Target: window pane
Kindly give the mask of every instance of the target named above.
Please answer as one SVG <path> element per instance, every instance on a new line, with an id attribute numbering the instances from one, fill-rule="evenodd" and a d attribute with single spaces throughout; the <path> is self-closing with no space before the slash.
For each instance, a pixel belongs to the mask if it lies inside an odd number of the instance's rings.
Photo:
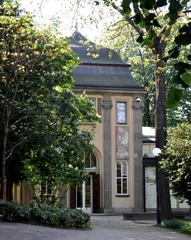
<path id="1" fill-rule="evenodd" d="M 117 123 L 126 123 L 126 112 L 124 111 L 117 111 Z"/>
<path id="2" fill-rule="evenodd" d="M 121 179 L 117 179 L 117 194 L 121 194 Z"/>
<path id="3" fill-rule="evenodd" d="M 127 179 L 123 179 L 123 193 L 126 194 L 127 194 Z"/>
<path id="4" fill-rule="evenodd" d="M 82 208 L 82 185 L 80 186 L 78 186 L 77 189 L 77 208 Z"/>
<path id="5" fill-rule="evenodd" d="M 52 195 L 52 184 L 48 182 L 47 183 L 47 193 L 48 195 Z"/>
<path id="6" fill-rule="evenodd" d="M 86 208 L 91 207 L 91 184 L 90 177 L 88 177 L 85 182 L 85 206 Z"/>
<path id="7" fill-rule="evenodd" d="M 124 102 L 118 102 L 117 105 L 117 110 L 124 110 L 125 112 L 126 108 L 126 103 Z"/>
<path id="8" fill-rule="evenodd" d="M 117 123 L 126 123 L 126 113 L 127 115 L 126 106 L 126 102 L 117 102 L 116 109 L 116 115 Z"/>
<path id="9" fill-rule="evenodd" d="M 123 162 L 122 163 L 122 167 L 121 165 L 122 169 L 122 176 L 125 177 L 127 176 L 127 163 Z"/>
<path id="10" fill-rule="evenodd" d="M 98 98 L 98 105 L 97 110 L 99 115 L 102 115 L 102 104 L 101 106 L 102 102 L 101 98 Z"/>
<path id="11" fill-rule="evenodd" d="M 117 177 L 121 177 L 121 164 L 119 163 L 117 163 Z"/>
<path id="12" fill-rule="evenodd" d="M 90 168 L 90 154 L 87 154 L 85 157 L 85 168 Z"/>
<path id="13" fill-rule="evenodd" d="M 94 168 L 96 168 L 97 167 L 97 163 L 95 155 L 91 154 L 91 166 L 89 167 Z"/>
<path id="14" fill-rule="evenodd" d="M 41 190 L 43 195 L 46 195 L 47 194 L 46 189 L 46 182 L 43 182 L 41 185 Z"/>

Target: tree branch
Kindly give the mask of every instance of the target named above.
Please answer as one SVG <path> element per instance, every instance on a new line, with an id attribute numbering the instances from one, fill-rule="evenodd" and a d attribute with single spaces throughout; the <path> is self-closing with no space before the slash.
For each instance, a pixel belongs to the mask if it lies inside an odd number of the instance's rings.
<path id="1" fill-rule="evenodd" d="M 105 3 L 111 5 L 113 8 L 114 9 L 119 12 L 130 25 L 134 28 L 137 33 L 141 34 L 142 32 L 141 28 L 140 28 L 134 23 L 135 22 L 131 20 L 131 18 L 124 14 L 123 10 L 112 1 L 111 3 L 109 0 L 106 0 Z"/>
<path id="2" fill-rule="evenodd" d="M 12 154 L 15 149 L 16 148 L 22 144 L 26 141 L 26 138 L 24 139 L 18 143 L 16 144 L 14 145 L 16 146 L 11 147 L 13 148 L 8 151 L 6 152 L 8 152 L 8 156 L 6 156 L 6 161 L 10 158 Z"/>

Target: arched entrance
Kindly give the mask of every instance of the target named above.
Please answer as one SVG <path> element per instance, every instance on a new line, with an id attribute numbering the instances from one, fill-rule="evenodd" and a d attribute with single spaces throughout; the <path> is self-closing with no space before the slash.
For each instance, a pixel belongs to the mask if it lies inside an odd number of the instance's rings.
<path id="1" fill-rule="evenodd" d="M 92 154 L 88 154 L 85 158 L 85 169 L 88 173 L 88 175 L 85 181 L 79 186 L 74 187 L 71 191 L 71 198 L 70 196 L 71 202 L 71 207 L 83 210 L 85 212 L 90 213 L 94 212 L 92 213 L 100 212 L 100 179 L 98 163 L 98 159 L 95 154 L 90 153 Z"/>

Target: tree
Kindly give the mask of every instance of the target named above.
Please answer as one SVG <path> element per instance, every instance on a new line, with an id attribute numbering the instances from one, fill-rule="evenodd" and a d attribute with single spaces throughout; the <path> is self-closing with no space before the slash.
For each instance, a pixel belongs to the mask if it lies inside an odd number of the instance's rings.
<path id="1" fill-rule="evenodd" d="M 10 4 L 9 1 L 0 6 L 0 74 L 0 144 L 1 154 L 0 158 L 1 164 L 1 197 L 6 199 L 6 191 L 9 169 L 14 166 L 15 157 L 19 152 L 23 151 L 22 160 L 24 154 L 31 149 L 35 150 L 43 147 L 54 146 L 54 148 L 62 148 L 63 154 L 69 156 L 69 152 L 71 148 L 83 151 L 85 144 L 90 142 L 84 140 L 82 146 L 78 145 L 81 141 L 79 127 L 80 123 L 85 119 L 96 120 L 95 111 L 88 101 L 86 96 L 77 97 L 71 92 L 72 84 L 71 70 L 77 63 L 74 53 L 70 49 L 67 40 L 63 37 L 57 37 L 48 30 L 37 30 L 31 16 L 23 11 L 20 15 L 19 5 L 14 2 Z M 68 161 L 75 159 L 73 153 Z M 84 160 L 79 157 L 79 161 Z"/>
<path id="2" fill-rule="evenodd" d="M 110 26 L 106 27 L 101 38 L 99 39 L 99 43 L 110 48 L 112 48 L 119 52 L 124 61 L 131 64 L 131 72 L 133 77 L 145 88 L 146 92 L 144 99 L 144 103 L 143 116 L 142 120 L 143 126 L 154 126 L 155 98 L 155 78 L 154 73 L 155 69 L 153 53 L 149 47 L 145 45 L 140 45 L 136 40 L 138 37 L 138 35 L 132 27 L 128 26 L 125 21 L 120 21 Z M 190 92 L 189 88 L 185 90 L 184 95 L 180 102 L 178 107 L 176 102 L 172 103 L 175 108 L 167 108 L 167 127 L 177 126 L 176 125 L 183 120 L 186 121 L 190 121 L 191 104 L 190 103 Z M 191 45 L 183 48 L 177 59 L 169 59 L 165 66 L 165 76 L 167 88 L 167 92 L 173 85 L 174 87 L 173 80 L 174 72 L 173 65 L 178 61 L 184 61 L 191 50 Z M 167 50 L 171 50 L 173 46 L 173 39 L 177 35 L 178 27 L 182 26 L 177 24 L 177 29 L 173 29 L 171 32 L 171 38 L 168 42 Z"/>
<path id="3" fill-rule="evenodd" d="M 155 93 L 154 69 L 154 58 L 151 50 L 146 46 L 140 46 L 140 44 L 136 42 L 137 34 L 133 28 L 129 26 L 124 21 L 120 21 L 114 25 L 106 28 L 103 35 L 100 40 L 100 44 L 105 44 L 103 45 L 114 49 L 118 51 L 123 60 L 131 64 L 131 71 L 133 78 L 141 84 L 141 86 L 144 86 L 146 93 L 144 97 L 144 105 L 142 121 L 143 126 L 148 126 L 153 127 L 154 125 Z M 127 38 L 129 40 L 127 43 Z"/>
<path id="4" fill-rule="evenodd" d="M 136 0 L 125 0 L 118 2 L 110 0 L 102 0 L 106 5 L 110 6 L 123 16 L 123 20 L 129 25 L 133 27 L 139 36 L 137 40 L 140 44 L 147 45 L 152 51 L 154 57 L 155 65 L 156 103 L 155 119 L 156 137 L 156 147 L 162 149 L 165 144 L 166 136 L 166 86 L 164 69 L 165 65 L 165 61 L 164 58 L 166 49 L 172 28 L 176 26 L 176 22 L 183 16 L 187 17 L 187 13 L 186 9 L 188 1 L 182 1 L 172 0 L 166 1 L 146 0 L 142 1 Z M 160 178 L 160 183 L 162 190 L 160 194 L 160 203 L 162 216 L 162 219 L 166 219 L 171 218 L 170 197 L 168 189 L 168 182 L 163 173 L 161 171 Z M 185 87 L 190 86 L 182 78 L 182 73 L 184 76 L 187 80 L 190 73 L 186 70 L 190 68 L 190 64 L 186 63 L 176 63 L 175 68 L 178 73 L 176 79 L 178 83 Z M 171 57 L 175 55 L 179 50 L 183 44 L 190 44 L 189 32 L 190 26 L 186 23 L 180 33 L 186 37 L 185 42 L 181 41 L 183 36 L 175 38 L 178 48 L 177 52 L 175 47 L 171 52 Z M 175 87 L 170 91 L 170 101 L 179 101 L 182 95 L 182 90 Z M 98 5 L 100 1 L 96 1 Z"/>
<path id="5" fill-rule="evenodd" d="M 170 180 L 173 192 L 177 197 L 186 199 L 188 202 L 188 204 L 191 204 L 191 167 L 190 163 L 191 159 L 191 123 L 183 123 L 176 126 L 178 127 L 169 129 L 167 140 L 167 143 L 165 147 L 162 155 L 162 159 L 160 163 L 161 167 Z"/>

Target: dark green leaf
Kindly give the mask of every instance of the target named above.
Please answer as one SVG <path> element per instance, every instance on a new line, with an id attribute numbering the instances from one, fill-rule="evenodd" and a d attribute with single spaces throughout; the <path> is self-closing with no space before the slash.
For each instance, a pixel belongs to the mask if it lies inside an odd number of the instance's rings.
<path id="1" fill-rule="evenodd" d="M 182 9 L 182 5 L 176 0 L 170 0 L 170 4 L 169 9 L 170 13 L 174 12 L 172 13 L 177 13 Z"/>
<path id="2" fill-rule="evenodd" d="M 190 31 L 191 27 L 190 28 L 187 24 L 185 25 L 179 29 L 179 33 L 182 33 Z"/>
<path id="3" fill-rule="evenodd" d="M 129 14 L 131 11 L 130 5 L 131 1 L 129 0 L 123 0 L 121 6 L 123 10 L 124 14 Z"/>
<path id="4" fill-rule="evenodd" d="M 157 0 L 156 4 L 155 5 L 156 7 L 154 8 L 157 8 L 162 7 L 167 5 L 167 1 L 165 0 Z"/>
<path id="5" fill-rule="evenodd" d="M 191 55 L 187 55 L 187 58 L 190 62 L 191 60 Z"/>
<path id="6" fill-rule="evenodd" d="M 137 14 L 133 16 L 133 19 L 137 25 L 138 24 L 140 23 L 142 19 L 140 14 Z"/>
<path id="7" fill-rule="evenodd" d="M 172 87 L 169 92 L 167 96 L 167 98 L 166 102 L 168 107 L 172 108 L 176 108 L 178 105 L 180 101 L 183 96 L 183 91 L 180 89 L 179 89 Z"/>
<path id="8" fill-rule="evenodd" d="M 150 39 L 154 39 L 158 36 L 157 35 L 156 31 L 152 29 L 149 33 L 149 37 Z"/>
<path id="9" fill-rule="evenodd" d="M 175 40 L 176 44 L 180 45 L 184 45 L 185 46 L 191 44 L 191 34 L 181 34 L 179 35 L 175 38 Z"/>
<path id="10" fill-rule="evenodd" d="M 191 69 L 191 65 L 183 62 L 179 62 L 175 64 L 174 65 L 175 70 L 177 70 L 180 74 L 181 72 L 181 74 L 186 72 L 186 69 Z"/>
<path id="11" fill-rule="evenodd" d="M 156 15 L 153 13 L 149 13 L 149 15 L 145 17 L 146 22 L 147 21 L 151 21 L 156 18 Z"/>
<path id="12" fill-rule="evenodd" d="M 149 10 L 153 9 L 156 2 L 156 0 L 145 0 L 141 1 L 141 7 L 146 9 Z"/>
<path id="13" fill-rule="evenodd" d="M 191 86 L 191 72 L 189 71 L 187 71 L 181 75 L 182 80 L 189 86 L 187 87 Z"/>
<path id="14" fill-rule="evenodd" d="M 168 52 L 169 54 L 169 58 L 177 58 L 179 55 L 179 48 L 177 46 L 175 47 Z"/>
<path id="15" fill-rule="evenodd" d="M 161 27 L 158 21 L 156 20 L 158 19 L 154 19 L 153 21 L 153 25 L 156 27 L 160 27 L 161 29 Z"/>
<path id="16" fill-rule="evenodd" d="M 144 35 L 140 34 L 136 41 L 139 43 L 142 43 L 143 41 L 143 36 Z"/>
<path id="17" fill-rule="evenodd" d="M 147 47 L 152 47 L 153 43 L 153 39 L 152 39 L 148 37 L 149 38 L 145 38 L 143 41 L 144 45 L 149 46 Z"/>

